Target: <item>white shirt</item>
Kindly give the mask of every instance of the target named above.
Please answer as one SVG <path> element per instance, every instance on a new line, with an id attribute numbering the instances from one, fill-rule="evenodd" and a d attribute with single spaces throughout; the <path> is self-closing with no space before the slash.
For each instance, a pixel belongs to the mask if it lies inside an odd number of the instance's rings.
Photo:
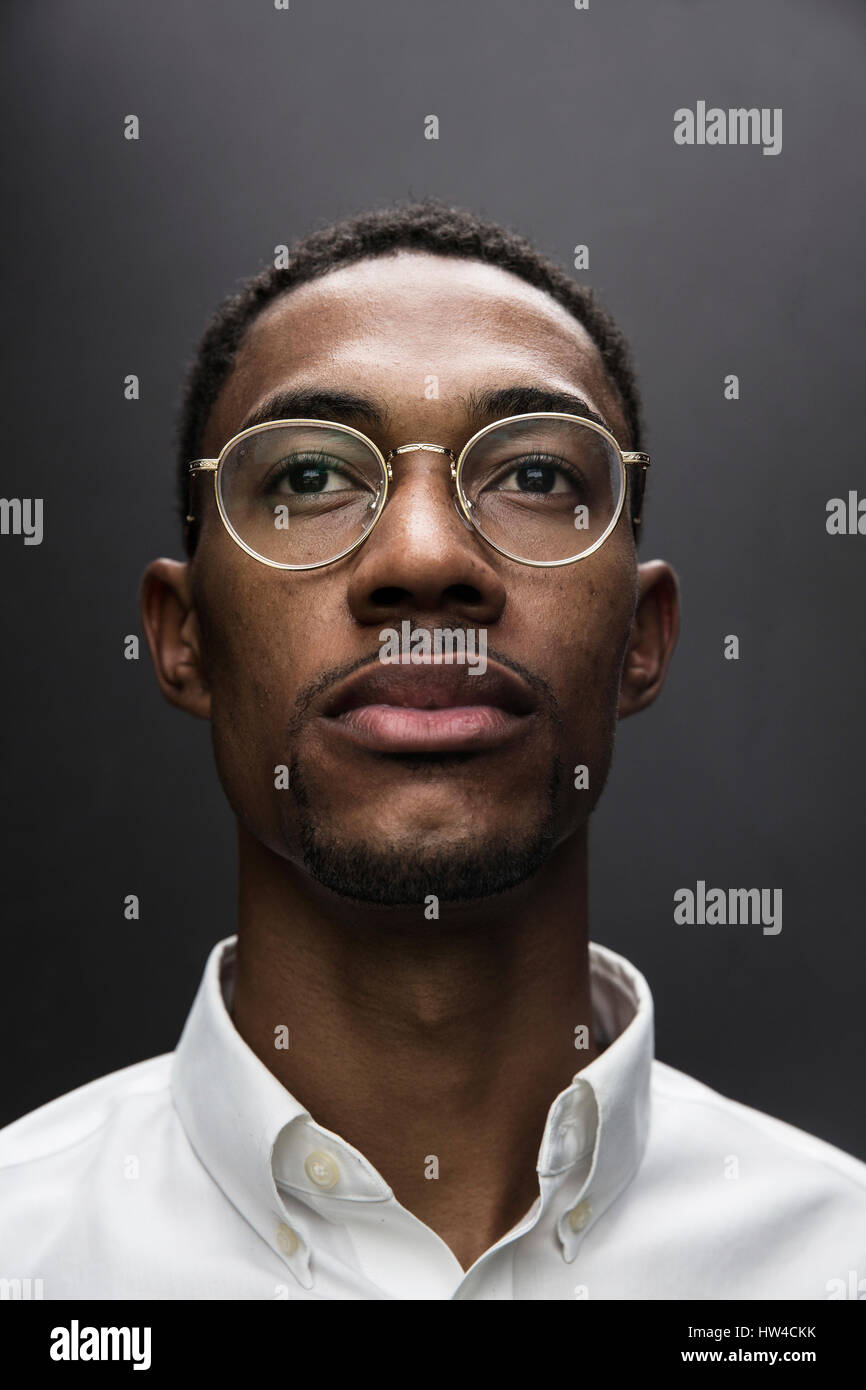
<path id="1" fill-rule="evenodd" d="M 426 1300 L 733 1299 L 851 1297 L 866 1272 L 866 1165 L 815 1137 L 727 1098 L 653 1058 L 653 1007 L 647 981 L 624 957 L 591 943 L 591 990 L 597 1033 L 607 1046 L 551 1103 L 537 1162 L 538 1196 L 524 1218 L 464 1271 L 442 1238 L 398 1203 L 383 1177 L 354 1146 L 319 1125 L 245 1044 L 230 1017 L 236 937 L 214 946 L 177 1050 L 105 1076 L 37 1109 L 0 1131 L 0 1279 L 45 1299 L 422 1299 Z"/>

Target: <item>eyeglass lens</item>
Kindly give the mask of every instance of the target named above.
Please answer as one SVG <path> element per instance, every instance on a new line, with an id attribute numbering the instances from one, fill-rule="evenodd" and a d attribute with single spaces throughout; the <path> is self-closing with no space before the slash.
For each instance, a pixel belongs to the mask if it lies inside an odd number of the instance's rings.
<path id="1" fill-rule="evenodd" d="M 601 539 L 618 511 L 623 487 L 623 473 L 619 454 L 603 435 L 576 420 L 537 417 L 498 427 L 481 436 L 466 454 L 460 476 L 461 486 L 479 530 L 497 547 L 521 559 L 539 562 L 563 561 L 579 557 Z"/>
<path id="2" fill-rule="evenodd" d="M 285 426 L 276 424 L 239 440 L 224 457 L 218 484 L 222 509 L 234 533 L 256 554 L 277 564 L 306 565 L 325 562 L 342 554 L 362 536 L 375 518 L 378 501 L 384 494 L 384 475 L 380 459 L 364 441 L 344 430 L 318 424 Z"/>

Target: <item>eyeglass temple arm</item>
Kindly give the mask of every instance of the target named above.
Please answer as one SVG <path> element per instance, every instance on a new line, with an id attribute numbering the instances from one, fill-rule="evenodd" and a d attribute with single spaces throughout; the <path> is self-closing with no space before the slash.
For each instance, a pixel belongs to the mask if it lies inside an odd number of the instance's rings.
<path id="1" fill-rule="evenodd" d="M 188 468 L 188 473 L 190 476 L 197 473 L 210 472 L 216 472 L 218 465 L 218 459 L 198 459 L 189 463 Z M 187 524 L 193 523 L 195 517 L 193 513 L 188 513 L 185 519 Z"/>
<path id="2" fill-rule="evenodd" d="M 636 529 L 640 527 L 643 501 L 646 484 L 647 470 L 650 465 L 650 456 L 643 452 L 624 452 L 623 457 L 624 464 L 633 465 L 632 479 L 633 511 L 633 524 Z"/>

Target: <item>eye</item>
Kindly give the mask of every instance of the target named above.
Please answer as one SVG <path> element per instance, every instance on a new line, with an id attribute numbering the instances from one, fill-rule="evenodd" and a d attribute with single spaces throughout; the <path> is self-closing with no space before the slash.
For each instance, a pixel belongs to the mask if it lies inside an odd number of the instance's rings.
<path id="1" fill-rule="evenodd" d="M 272 467 L 267 482 L 269 491 L 287 493 L 291 495 L 319 495 L 358 488 L 358 483 L 347 471 L 343 461 L 329 456 L 294 454 L 280 460 Z"/>
<path id="2" fill-rule="evenodd" d="M 495 490 L 516 492 L 531 495 L 573 492 L 581 486 L 583 480 L 572 464 L 548 455 L 524 457 L 512 470 L 502 472 L 497 479 L 490 484 Z"/>

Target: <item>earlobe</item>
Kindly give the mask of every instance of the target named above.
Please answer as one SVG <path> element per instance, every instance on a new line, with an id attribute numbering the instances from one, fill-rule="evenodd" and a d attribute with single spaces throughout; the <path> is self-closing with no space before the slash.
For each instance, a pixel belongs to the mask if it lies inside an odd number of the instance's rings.
<path id="1" fill-rule="evenodd" d="M 641 564 L 638 568 L 638 598 L 623 669 L 618 717 L 624 718 L 646 707 L 654 701 L 662 688 L 678 637 L 680 617 L 678 581 L 672 567 L 663 561 L 656 560 Z"/>
<path id="2" fill-rule="evenodd" d="M 210 718 L 210 694 L 204 669 L 199 628 L 191 596 L 189 564 L 162 558 L 151 562 L 143 575 L 140 588 L 140 605 L 143 624 L 160 689 L 167 700 L 190 713 L 205 719 Z"/>

